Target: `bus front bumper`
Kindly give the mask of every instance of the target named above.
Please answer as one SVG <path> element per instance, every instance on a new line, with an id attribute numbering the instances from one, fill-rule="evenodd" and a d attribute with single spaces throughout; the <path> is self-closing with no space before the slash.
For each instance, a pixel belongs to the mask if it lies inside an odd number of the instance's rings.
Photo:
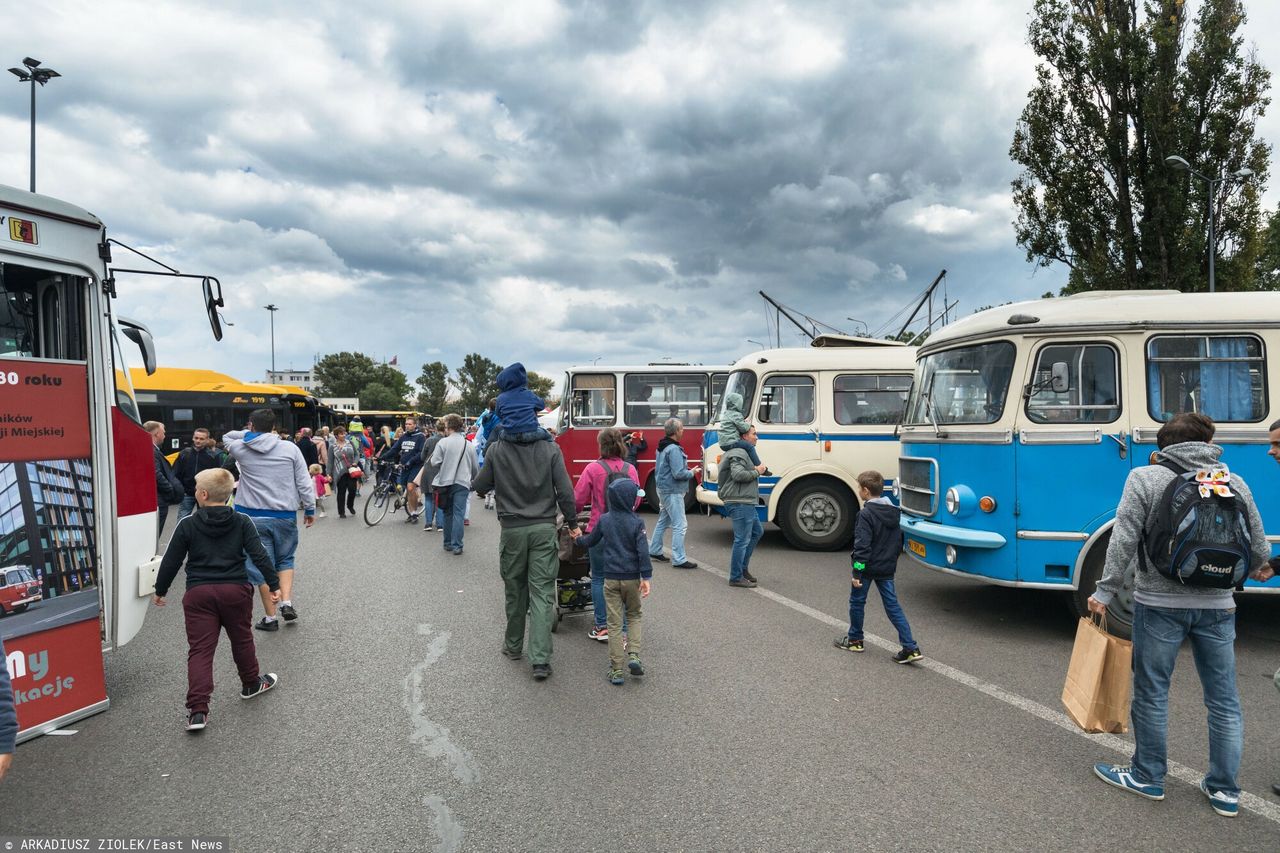
<path id="1" fill-rule="evenodd" d="M 902 530 L 910 540 L 915 533 L 919 538 L 960 547 L 986 549 L 997 549 L 1002 547 L 1008 542 L 1004 536 L 990 531 L 975 530 L 940 524 L 919 519 L 904 514 L 902 522 Z"/>
<path id="2" fill-rule="evenodd" d="M 696 498 L 699 503 L 714 507 L 723 507 L 723 502 L 720 498 L 714 484 L 699 483 L 696 489 Z"/>

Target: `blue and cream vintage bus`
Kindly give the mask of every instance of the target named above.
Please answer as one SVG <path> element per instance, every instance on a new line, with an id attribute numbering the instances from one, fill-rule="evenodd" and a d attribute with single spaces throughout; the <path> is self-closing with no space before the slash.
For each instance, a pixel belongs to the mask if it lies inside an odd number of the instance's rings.
<path id="1" fill-rule="evenodd" d="M 913 387 L 902 427 L 898 482 L 908 557 L 930 568 L 1008 586 L 1070 591 L 1071 603 L 1082 614 L 1101 574 L 1117 505 L 1130 468 L 1148 464 L 1160 425 L 1178 412 L 1203 412 L 1218 424 L 1215 441 L 1224 447 L 1223 461 L 1250 484 L 1270 534 L 1280 534 L 1280 471 L 1267 455 L 1268 425 L 1280 416 L 1280 368 L 1269 365 L 1269 354 L 1280 351 L 1280 293 L 1183 294 L 1173 291 L 1098 292 L 1008 305 L 984 311 L 945 327 L 920 348 Z M 1131 625 L 1132 596 L 1129 588 L 1114 601 L 1111 621 L 1122 633 Z M 1280 578 L 1263 585 L 1249 582 L 1246 592 L 1280 592 Z M 1280 535 L 1267 536 L 1274 548 Z"/>
<path id="2" fill-rule="evenodd" d="M 745 419 L 757 427 L 757 451 L 770 473 L 760 478 L 760 521 L 777 523 L 791 546 L 806 550 L 832 550 L 849 544 L 859 507 L 855 477 L 866 469 L 880 470 L 891 484 L 898 447 L 896 433 L 911 382 L 916 349 L 893 341 L 830 335 L 818 337 L 813 347 L 763 350 L 741 358 L 732 368 L 724 392 L 742 395 Z M 703 479 L 696 490 L 699 503 L 720 509 L 717 480 L 721 452 L 714 423 L 703 433 Z M 716 420 L 724 412 L 722 396 Z"/>

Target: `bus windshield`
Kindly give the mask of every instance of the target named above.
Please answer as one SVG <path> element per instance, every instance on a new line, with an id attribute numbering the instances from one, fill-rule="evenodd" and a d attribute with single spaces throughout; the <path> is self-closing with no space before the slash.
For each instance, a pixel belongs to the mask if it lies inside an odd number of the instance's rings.
<path id="1" fill-rule="evenodd" d="M 748 370 L 740 370 L 730 373 L 721 396 L 716 407 L 716 421 L 718 422 L 723 415 L 724 404 L 730 394 L 739 394 L 742 399 L 742 413 L 751 412 L 757 381 L 754 371 Z"/>
<path id="2" fill-rule="evenodd" d="M 908 405 L 906 422 L 913 425 L 944 424 L 986 424 L 995 422 L 1002 416 L 1009 387 L 1016 349 L 1012 343 L 1001 341 L 933 353 L 918 362 L 915 380 Z"/>

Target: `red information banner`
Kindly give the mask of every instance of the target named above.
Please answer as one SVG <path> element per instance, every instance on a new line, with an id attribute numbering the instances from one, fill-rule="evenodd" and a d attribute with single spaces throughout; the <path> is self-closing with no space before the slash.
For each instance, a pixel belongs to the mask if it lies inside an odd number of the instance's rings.
<path id="1" fill-rule="evenodd" d="M 20 462 L 53 459 L 75 459 L 90 457 L 87 369 L 84 364 L 0 358 L 0 461 Z"/>
<path id="2" fill-rule="evenodd" d="M 104 673 L 98 619 L 82 621 L 4 641 L 5 660 L 10 672 L 20 731 L 24 731 L 88 708 L 106 700 Z"/>

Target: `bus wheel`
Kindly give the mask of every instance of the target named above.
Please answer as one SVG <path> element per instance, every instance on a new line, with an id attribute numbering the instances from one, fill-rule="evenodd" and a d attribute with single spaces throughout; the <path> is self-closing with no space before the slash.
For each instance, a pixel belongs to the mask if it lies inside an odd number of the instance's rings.
<path id="1" fill-rule="evenodd" d="M 650 474 L 644 487 L 645 493 L 645 501 L 651 510 L 655 513 L 661 513 L 661 500 L 657 490 L 656 479 L 656 474 Z"/>
<path id="2" fill-rule="evenodd" d="M 28 608 L 28 604 L 25 603 L 20 605 L 14 605 L 14 606 L 11 612 L 15 614 L 20 614 L 25 612 Z"/>
<path id="3" fill-rule="evenodd" d="M 1080 618 L 1089 618 L 1087 602 L 1102 576 L 1110 532 L 1097 539 L 1086 557 L 1081 572 L 1079 587 L 1070 594 L 1070 608 Z M 1130 639 L 1132 631 L 1134 602 L 1132 580 L 1126 580 L 1125 584 L 1108 606 L 1107 627 L 1109 632 L 1123 639 Z"/>
<path id="4" fill-rule="evenodd" d="M 835 550 L 847 544 L 852 536 L 858 508 L 857 500 L 843 483 L 819 477 L 801 481 L 789 487 L 780 509 L 781 525 L 785 537 L 792 546 L 801 550 L 820 551 Z"/>

